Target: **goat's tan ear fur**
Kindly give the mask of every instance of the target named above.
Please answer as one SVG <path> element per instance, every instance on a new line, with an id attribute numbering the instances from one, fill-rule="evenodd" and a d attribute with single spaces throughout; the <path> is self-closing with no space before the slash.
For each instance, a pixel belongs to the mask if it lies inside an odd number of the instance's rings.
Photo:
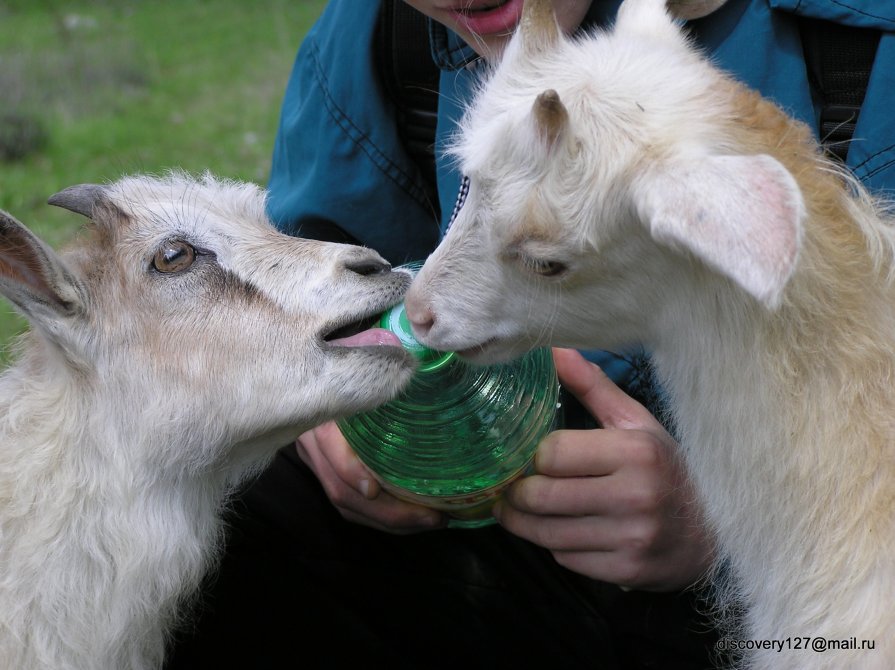
<path id="1" fill-rule="evenodd" d="M 689 20 L 701 18 L 712 13 L 727 3 L 727 0 L 667 0 L 667 6 L 669 11 L 674 17 L 684 20 Z"/>
<path id="2" fill-rule="evenodd" d="M 558 94 L 555 90 L 549 89 L 537 96 L 533 105 L 532 112 L 536 127 L 539 135 L 548 148 L 552 148 L 562 136 L 569 123 L 569 115 Z"/>
<path id="3" fill-rule="evenodd" d="M 96 205 L 104 199 L 106 192 L 105 187 L 95 184 L 79 184 L 65 189 L 48 198 L 48 204 L 60 207 L 82 215 L 91 219 Z"/>
<path id="4" fill-rule="evenodd" d="M 696 160 L 676 160 L 673 164 L 650 168 L 632 182 L 632 191 L 636 210 L 649 227 L 656 241 L 691 253 L 713 269 L 732 280 L 768 308 L 773 309 L 780 305 L 783 292 L 795 269 L 801 245 L 805 207 L 801 192 L 792 175 L 775 159 L 766 155 L 748 156 L 711 156 Z"/>
<path id="5" fill-rule="evenodd" d="M 526 0 L 524 6 L 519 29 L 524 53 L 530 56 L 545 53 L 555 49 L 561 38 L 561 32 L 554 13 L 551 0 Z"/>

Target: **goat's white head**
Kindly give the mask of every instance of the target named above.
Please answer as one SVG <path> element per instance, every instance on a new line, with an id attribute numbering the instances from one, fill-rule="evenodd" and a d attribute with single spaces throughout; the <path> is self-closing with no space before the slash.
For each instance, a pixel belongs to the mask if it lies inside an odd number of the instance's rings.
<path id="1" fill-rule="evenodd" d="M 754 99 L 695 52 L 660 0 L 625 0 L 612 30 L 573 40 L 558 31 L 549 1 L 527 0 L 523 19 L 504 56 L 467 111 L 453 152 L 469 183 L 468 198 L 440 246 L 427 261 L 407 296 L 408 313 L 421 340 L 434 348 L 461 351 L 476 361 L 508 358 L 534 346 L 549 344 L 580 347 L 609 346 L 644 340 L 644 316 L 658 309 L 682 264 L 720 276 L 769 308 L 777 307 L 797 261 L 805 206 L 793 175 L 765 151 L 762 133 L 739 129 L 737 99 Z"/>
<path id="2" fill-rule="evenodd" d="M 160 442 L 166 430 L 191 431 L 215 444 L 278 445 L 322 421 L 374 406 L 395 395 L 412 374 L 412 358 L 398 345 L 382 331 L 351 336 L 345 329 L 363 322 L 400 300 L 411 280 L 406 272 L 394 272 L 373 250 L 296 238 L 278 233 L 264 215 L 264 193 L 254 185 L 172 174 L 165 178 L 129 177 L 107 186 L 79 185 L 54 196 L 50 202 L 90 217 L 89 235 L 65 255 L 59 256 L 8 214 L 0 214 L 0 289 L 29 319 L 55 369 L 70 371 L 81 379 L 85 395 L 100 394 L 108 409 L 145 430 L 146 417 L 156 417 Z M 196 461 L 218 459 L 222 454 L 192 454 Z"/>

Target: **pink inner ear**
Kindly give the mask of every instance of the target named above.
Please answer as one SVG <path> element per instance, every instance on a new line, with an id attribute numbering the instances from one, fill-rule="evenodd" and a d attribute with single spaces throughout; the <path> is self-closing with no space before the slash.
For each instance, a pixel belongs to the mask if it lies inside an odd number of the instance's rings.
<path id="1" fill-rule="evenodd" d="M 43 274 L 41 265 L 35 255 L 29 240 L 23 236 L 17 226 L 7 226 L 0 233 L 0 275 L 7 277 L 17 283 L 26 285 L 43 294 L 49 293 L 49 287 Z"/>
<path id="2" fill-rule="evenodd" d="M 10 283 L 23 287 L 31 293 L 42 297 L 52 304 L 59 305 L 64 303 L 47 278 L 46 269 L 42 260 L 43 255 L 39 249 L 37 240 L 20 224 L 12 218 L 0 214 L 0 276 L 8 279 Z"/>
<path id="3" fill-rule="evenodd" d="M 772 308 L 778 305 L 783 291 L 795 268 L 801 244 L 802 226 L 805 210 L 800 190 L 791 174 L 771 156 L 754 156 L 718 156 L 704 157 L 697 161 L 682 161 L 644 176 L 635 187 L 638 209 L 649 224 L 656 240 L 685 248 L 722 274 L 727 276 L 756 298 Z"/>
<path id="4" fill-rule="evenodd" d="M 766 217 L 757 218 L 755 233 L 763 238 L 765 255 L 770 258 L 776 258 L 784 265 L 794 264 L 798 254 L 801 240 L 799 235 L 795 233 L 793 222 L 800 222 L 805 212 L 800 192 L 787 187 L 791 185 L 780 180 L 780 175 L 757 169 L 746 176 L 752 183 L 747 185 L 766 208 L 755 213 L 765 213 Z"/>

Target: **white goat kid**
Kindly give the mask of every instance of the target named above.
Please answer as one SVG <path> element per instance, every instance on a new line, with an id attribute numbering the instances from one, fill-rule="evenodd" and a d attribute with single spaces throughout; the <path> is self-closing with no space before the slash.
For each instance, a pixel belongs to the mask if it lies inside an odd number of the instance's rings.
<path id="1" fill-rule="evenodd" d="M 371 316 L 400 300 L 411 280 L 368 249 L 294 238 L 278 233 L 265 218 L 263 192 L 253 185 L 173 174 L 161 179 L 130 177 L 110 185 L 72 187 L 50 201 L 93 218 L 89 237 L 61 258 L 8 214 L 0 213 L 0 290 L 29 318 L 32 327 L 18 363 L 0 376 L 0 667 L 19 670 L 52 669 L 118 670 L 159 667 L 178 603 L 195 586 L 212 559 L 221 534 L 218 513 L 229 490 L 268 461 L 277 447 L 326 419 L 372 407 L 397 393 L 412 373 L 413 361 L 383 330 L 350 334 L 350 324 Z"/>
<path id="2" fill-rule="evenodd" d="M 745 606 L 738 638 L 787 641 L 793 649 L 807 636 L 875 645 L 875 650 L 753 652 L 739 660 L 745 668 L 894 668 L 895 664 L 895 309 L 892 225 L 859 185 L 823 157 L 809 129 L 713 67 L 690 46 L 659 0 L 628 0 L 621 6 L 614 29 L 574 40 L 559 34 L 548 2 L 531 1 L 503 59 L 468 110 L 454 151 L 470 183 L 466 202 L 439 248 L 428 258 L 405 302 L 419 338 L 433 348 L 459 351 L 480 362 L 509 358 L 540 344 L 603 349 L 641 341 L 653 352 L 655 366 L 669 398 L 685 459 L 717 537 L 731 603 Z"/>

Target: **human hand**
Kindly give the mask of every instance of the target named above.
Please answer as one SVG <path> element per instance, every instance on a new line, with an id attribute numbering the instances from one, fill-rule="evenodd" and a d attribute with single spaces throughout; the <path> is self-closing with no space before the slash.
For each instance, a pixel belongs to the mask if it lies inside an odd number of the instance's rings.
<path id="1" fill-rule="evenodd" d="M 624 393 L 598 368 L 574 350 L 554 349 L 554 359 L 561 382 L 603 426 L 595 430 L 559 430 L 545 437 L 535 457 L 535 473 L 514 483 L 495 507 L 495 516 L 508 531 L 550 550 L 557 561 L 569 569 L 592 578 L 633 588 L 660 591 L 678 590 L 693 584 L 704 574 L 711 561 L 714 546 L 702 524 L 699 508 L 677 453 L 677 444 L 647 409 Z"/>
<path id="2" fill-rule="evenodd" d="M 400 500 L 383 490 L 379 483 L 357 456 L 345 439 L 334 422 L 329 422 L 301 435 L 295 443 L 300 459 L 313 470 L 332 503 L 346 520 L 395 534 L 406 534 L 435 528 L 445 525 L 445 520 L 440 512 Z"/>

